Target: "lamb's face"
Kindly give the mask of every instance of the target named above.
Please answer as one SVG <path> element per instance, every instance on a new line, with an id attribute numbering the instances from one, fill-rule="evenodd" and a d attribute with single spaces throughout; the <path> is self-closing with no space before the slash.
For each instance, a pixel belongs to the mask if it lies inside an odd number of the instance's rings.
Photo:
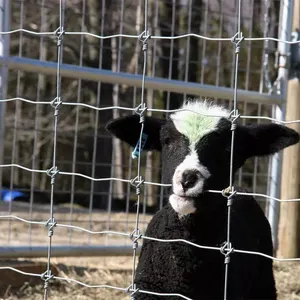
<path id="1" fill-rule="evenodd" d="M 201 113 L 217 114 L 219 117 L 206 116 L 188 111 L 181 111 L 171 115 L 170 119 L 162 128 L 160 133 L 161 137 L 162 153 L 162 164 L 163 181 L 167 183 L 172 182 L 172 193 L 169 200 L 174 210 L 181 214 L 187 214 L 195 212 L 196 208 L 195 201 L 200 201 L 199 196 L 207 189 L 220 189 L 228 186 L 230 156 L 231 146 L 231 122 L 225 118 L 228 112 L 218 107 L 213 107 L 210 111 L 206 111 Z M 198 106 L 198 111 L 202 108 Z"/>
<path id="2" fill-rule="evenodd" d="M 162 152 L 162 174 L 164 183 L 172 183 L 172 191 L 169 200 L 175 211 L 182 215 L 194 213 L 204 191 L 208 189 L 215 189 L 219 190 L 228 187 L 229 183 L 231 140 L 232 134 L 228 111 L 222 107 L 213 105 L 206 102 L 195 101 L 187 103 L 181 108 L 185 109 L 172 114 L 168 121 L 150 116 L 144 116 L 144 125 L 143 132 L 147 137 L 143 145 L 143 151 L 157 150 Z M 237 125 L 235 132 L 233 172 L 242 166 L 246 159 L 250 157 L 273 154 L 291 145 L 298 143 L 300 135 L 294 130 L 278 124 L 259 124 L 250 126 Z M 110 121 L 106 127 L 109 132 L 118 138 L 135 147 L 139 141 L 141 133 L 141 118 L 135 114 L 130 116 L 121 117 Z"/>

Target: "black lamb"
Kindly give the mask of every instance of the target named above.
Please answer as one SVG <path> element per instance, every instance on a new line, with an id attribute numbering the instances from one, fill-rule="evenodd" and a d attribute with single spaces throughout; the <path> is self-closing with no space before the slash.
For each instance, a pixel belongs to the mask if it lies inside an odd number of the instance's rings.
<path id="1" fill-rule="evenodd" d="M 207 190 L 225 190 L 229 184 L 229 176 L 232 129 L 228 111 L 222 107 L 197 101 L 184 104 L 183 110 L 174 113 L 166 120 L 145 116 L 144 125 L 144 150 L 161 150 L 163 182 L 172 184 L 168 203 L 150 221 L 145 236 L 166 240 L 175 239 L 182 239 L 202 246 L 217 247 L 222 250 L 204 249 L 182 242 L 164 242 L 144 239 L 135 278 L 137 292 L 134 299 L 182 299 L 179 295 L 168 297 L 146 293 L 151 292 L 162 294 L 171 293 L 179 294 L 192 299 L 206 300 L 211 299 L 224 299 L 225 274 L 225 254 L 231 259 L 228 266 L 227 300 L 276 300 L 277 295 L 271 259 L 255 254 L 239 253 L 233 250 L 245 250 L 273 255 L 273 249 L 270 226 L 261 208 L 253 197 L 236 194 L 232 196 L 230 232 L 230 245 L 226 244 L 227 236 L 228 199 L 221 194 L 207 192 Z M 278 124 L 261 124 L 248 126 L 236 125 L 235 134 L 233 172 L 237 171 L 249 157 L 271 155 L 299 141 L 299 134 L 294 130 Z M 115 136 L 134 147 L 139 139 L 141 126 L 138 114 L 112 120 L 107 126 L 107 130 Z M 228 253 L 229 249 L 233 249 L 232 253 Z"/>

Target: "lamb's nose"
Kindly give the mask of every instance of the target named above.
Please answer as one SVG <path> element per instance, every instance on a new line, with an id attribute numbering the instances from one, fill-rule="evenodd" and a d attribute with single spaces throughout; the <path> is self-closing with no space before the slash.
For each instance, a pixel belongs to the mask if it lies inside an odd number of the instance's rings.
<path id="1" fill-rule="evenodd" d="M 182 186 L 184 191 L 185 191 L 193 187 L 196 183 L 198 179 L 198 172 L 193 170 L 190 170 L 183 172 L 182 176 L 181 183 Z"/>

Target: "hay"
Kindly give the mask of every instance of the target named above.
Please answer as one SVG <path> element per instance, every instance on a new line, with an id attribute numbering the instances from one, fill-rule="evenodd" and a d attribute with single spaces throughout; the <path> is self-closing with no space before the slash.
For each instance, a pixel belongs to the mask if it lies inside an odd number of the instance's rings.
<path id="1" fill-rule="evenodd" d="M 132 273 L 132 257 L 66 257 L 64 258 L 52 258 L 51 262 L 59 277 L 70 278 L 92 285 L 110 285 L 123 288 L 130 286 Z M 118 300 L 129 299 L 125 292 L 107 288 L 88 288 L 75 283 L 69 283 L 65 281 L 53 280 L 49 286 L 49 300 L 90 300 L 94 299 L 101 300 L 113 299 Z M 110 227 L 107 227 L 108 214 L 104 212 L 93 212 L 91 224 L 89 223 L 90 218 L 86 212 L 80 210 L 73 213 L 73 224 L 86 228 L 90 225 L 92 230 L 103 230 L 107 229 L 125 232 L 131 232 L 134 227 L 135 214 L 127 215 L 123 213 L 109 215 Z M 274 267 L 277 287 L 279 296 L 277 300 L 300 300 L 300 262 L 275 262 Z M 16 279 L 11 279 L 11 284 L 6 284 L 0 293 L 0 299 L 16 300 L 20 299 L 41 300 L 44 292 L 43 283 L 40 279 L 34 280 L 28 277 L 15 275 Z M 0 224 L 0 237 L 3 242 L 7 240 L 8 224 L 11 230 L 10 243 L 16 245 L 28 245 L 29 226 L 19 221 L 10 222 L 2 220 Z M 82 231 L 73 230 L 72 235 L 72 244 L 84 244 L 88 243 L 95 244 L 109 243 L 108 244 L 120 243 L 124 244 L 125 237 L 119 238 L 111 237 L 107 241 L 105 236 L 97 235 L 90 236 Z M 48 243 L 47 232 L 45 226 L 31 226 L 31 235 L 33 244 L 44 245 Z M 0 261 L 1 266 L 11 265 L 16 266 L 32 265 L 35 269 L 38 263 L 45 265 L 46 258 L 39 259 L 11 261 Z M 56 227 L 53 239 L 53 244 L 67 244 L 70 240 L 70 232 Z M 55 217 L 59 222 L 68 224 L 70 216 L 65 208 L 55 207 Z M 35 205 L 32 220 L 47 220 L 50 213 Z M 13 213 L 28 220 L 28 206 L 14 204 Z M 141 220 L 145 225 L 149 220 L 150 216 L 141 215 Z M 47 268 L 43 267 L 33 272 L 41 272 Z M 7 276 L 0 272 L 0 278 Z M 14 272 L 10 271 L 10 277 Z M 141 230 L 145 229 L 141 225 Z"/>

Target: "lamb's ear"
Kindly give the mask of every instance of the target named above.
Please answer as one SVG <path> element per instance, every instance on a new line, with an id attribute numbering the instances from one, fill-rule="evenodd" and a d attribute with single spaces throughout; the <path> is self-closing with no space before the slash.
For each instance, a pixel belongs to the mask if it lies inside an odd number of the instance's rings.
<path id="1" fill-rule="evenodd" d="M 295 144 L 299 142 L 299 134 L 294 130 L 285 126 L 277 124 L 272 123 L 270 124 L 260 124 L 248 126 L 239 126 L 238 133 L 239 138 L 238 139 L 240 144 L 241 142 L 247 147 L 243 149 L 247 152 L 247 157 L 255 156 L 259 156 L 270 155 L 280 151 L 285 148 Z"/>
<path id="2" fill-rule="evenodd" d="M 133 147 L 135 147 L 139 140 L 140 136 L 141 129 L 140 116 L 136 115 L 131 115 L 129 116 L 122 117 L 115 119 L 113 119 L 106 124 L 106 130 L 116 137 L 125 142 Z M 161 150 L 160 135 L 160 131 L 161 127 L 165 122 L 165 120 L 156 118 L 149 116 L 145 116 L 144 127 L 143 133 L 147 135 L 146 141 L 143 147 L 143 150 Z"/>

